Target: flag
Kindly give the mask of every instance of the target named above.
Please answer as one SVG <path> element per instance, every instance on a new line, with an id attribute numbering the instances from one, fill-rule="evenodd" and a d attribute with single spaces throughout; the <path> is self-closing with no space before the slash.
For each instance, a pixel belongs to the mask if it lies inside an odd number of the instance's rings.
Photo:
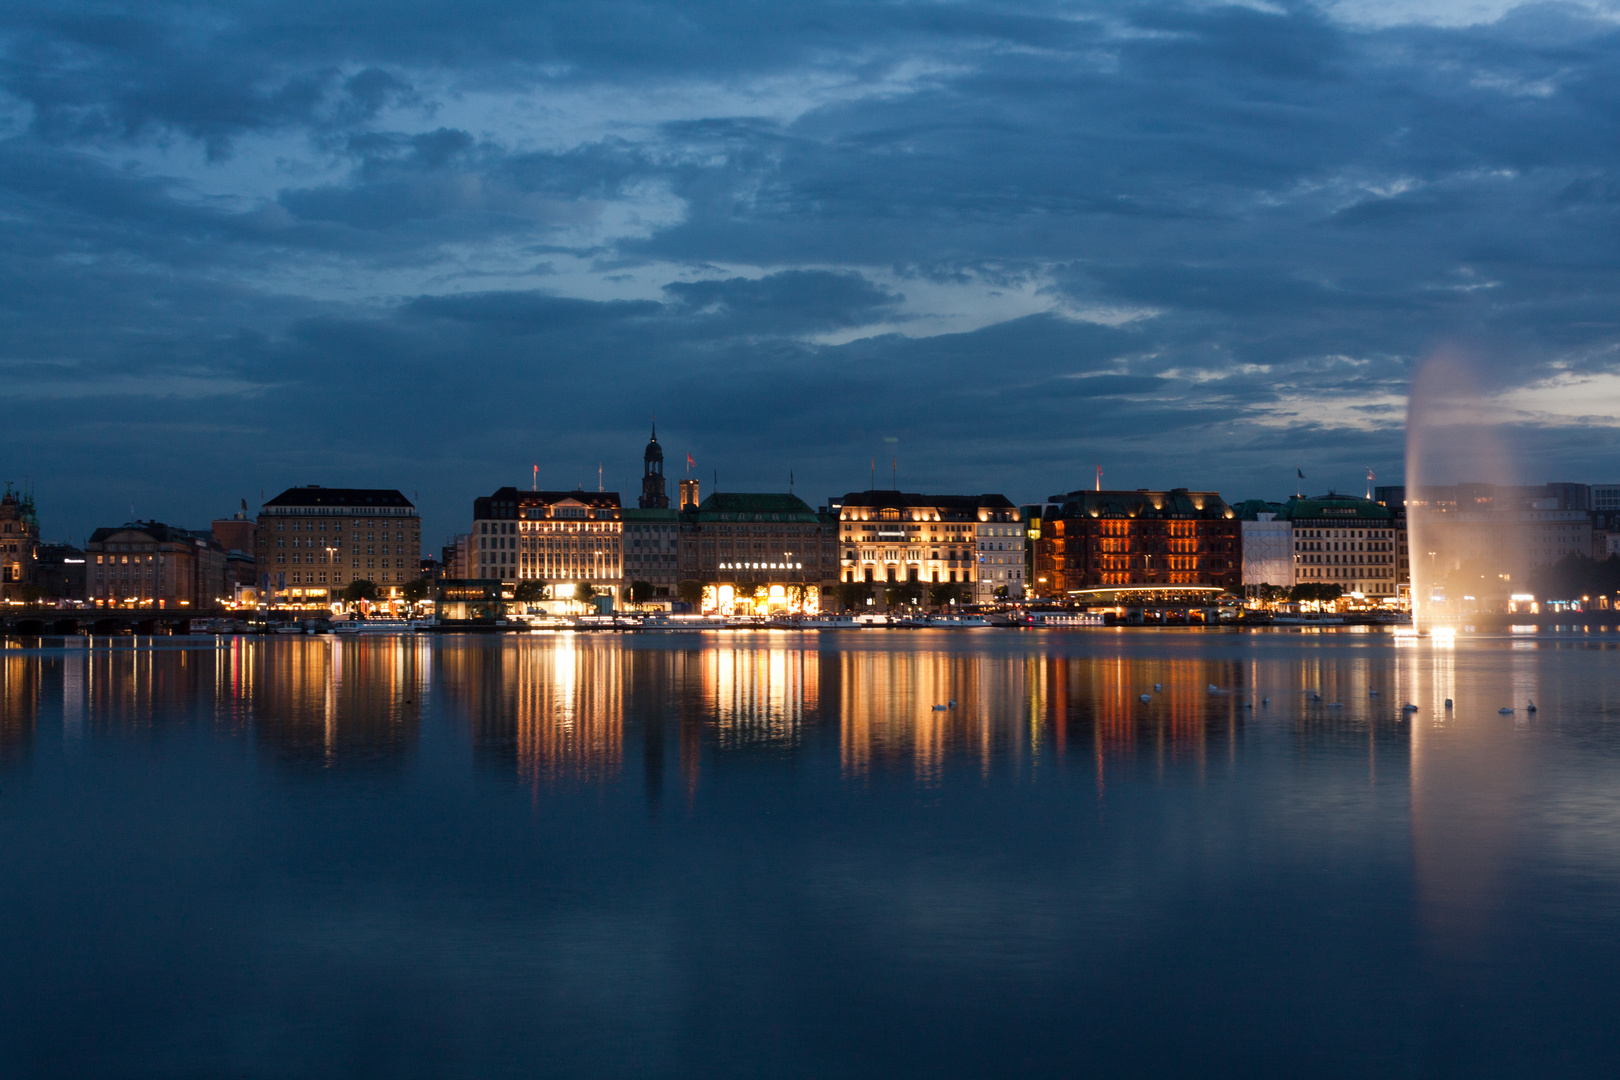
<path id="1" fill-rule="evenodd" d="M 1299 479 L 1305 479 L 1304 475 L 1301 469 L 1297 467 L 1296 472 Z"/>
<path id="2" fill-rule="evenodd" d="M 687 462 L 687 466 L 689 469 L 695 466 L 695 463 L 692 455 L 689 453 L 686 458 Z"/>

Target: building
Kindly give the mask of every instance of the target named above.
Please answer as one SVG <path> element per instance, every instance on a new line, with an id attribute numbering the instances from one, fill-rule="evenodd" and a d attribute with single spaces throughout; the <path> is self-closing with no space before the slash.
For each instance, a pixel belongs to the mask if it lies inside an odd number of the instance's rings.
<path id="1" fill-rule="evenodd" d="M 313 485 L 288 489 L 262 505 L 257 523 L 256 558 L 261 596 L 290 604 L 327 604 L 335 601 L 346 586 L 362 579 L 377 585 L 381 600 L 400 599 L 404 585 L 417 576 L 420 557 L 420 517 L 413 503 L 396 489 L 327 488 Z"/>
<path id="2" fill-rule="evenodd" d="M 1293 527 L 1294 583 L 1338 584 L 1344 593 L 1393 602 L 1407 582 L 1402 573 L 1399 554 L 1406 544 L 1404 522 L 1393 509 L 1374 500 L 1332 492 L 1318 497 L 1290 497 L 1281 514 Z"/>
<path id="3" fill-rule="evenodd" d="M 209 532 L 188 530 L 153 521 L 140 521 L 95 530 L 85 550 L 87 599 L 99 607 L 172 608 L 209 609 L 230 598 L 232 590 L 227 580 L 226 554 Z"/>
<path id="4" fill-rule="evenodd" d="M 39 537 L 39 527 L 32 496 L 15 492 L 8 483 L 5 494 L 0 500 L 0 601 L 19 602 L 31 598 L 31 587 L 36 584 Z"/>
<path id="5" fill-rule="evenodd" d="M 258 582 L 257 553 L 257 522 L 248 516 L 246 503 L 243 499 L 240 510 L 230 519 L 215 519 L 211 524 L 211 530 L 214 538 L 227 553 L 227 563 L 232 584 L 247 587 L 255 587 Z"/>
<path id="6" fill-rule="evenodd" d="M 1046 588 L 1050 583 L 1040 579 L 1035 570 L 1036 557 L 1043 534 L 1042 527 L 1046 505 L 1041 503 L 1021 504 L 1018 509 L 1025 532 L 1024 560 L 1025 595 L 1031 597 L 1045 597 L 1050 595 Z"/>
<path id="7" fill-rule="evenodd" d="M 436 614 L 439 619 L 448 622 L 483 620 L 492 621 L 506 610 L 508 592 L 505 583 L 495 580 L 473 580 L 445 578 L 436 583 L 433 594 Z"/>
<path id="8" fill-rule="evenodd" d="M 744 611 L 819 610 L 821 592 L 838 582 L 838 527 L 835 518 L 817 512 L 794 494 L 713 493 L 696 508 L 680 514 L 680 579 L 697 581 L 704 586 L 702 610 L 727 614 Z"/>
<path id="9" fill-rule="evenodd" d="M 978 504 L 979 522 L 975 527 L 975 568 L 972 600 L 977 603 L 988 603 L 1000 600 L 1024 598 L 1027 579 L 1025 564 L 1026 537 L 1019 510 L 1002 495 L 982 495 L 969 498 Z"/>
<path id="10" fill-rule="evenodd" d="M 679 481 L 680 507 L 680 512 L 696 511 L 700 503 L 699 488 L 699 483 L 697 479 L 688 478 Z"/>
<path id="11" fill-rule="evenodd" d="M 1049 595 L 1064 595 L 1092 589 L 1167 589 L 1183 586 L 1216 587 L 1235 590 L 1241 583 L 1241 531 L 1235 512 L 1215 493 L 1180 488 L 1168 490 L 1105 491 L 1079 490 L 1051 498 L 1043 516 L 1035 567 L 1037 577 L 1049 581 Z"/>
<path id="12" fill-rule="evenodd" d="M 1620 484 L 1597 484 L 1588 486 L 1588 508 L 1594 512 L 1613 511 L 1620 511 Z"/>
<path id="13" fill-rule="evenodd" d="M 1286 588 L 1296 583 L 1293 531 L 1292 522 L 1283 514 L 1283 505 L 1259 500 L 1248 500 L 1233 507 L 1239 521 L 1242 557 L 1241 581 L 1244 586 L 1267 585 Z"/>
<path id="14" fill-rule="evenodd" d="M 627 509 L 623 511 L 623 595 L 629 597 L 628 587 L 635 582 L 645 582 L 653 587 L 653 604 L 667 608 L 677 594 L 677 586 L 681 579 L 679 558 L 680 544 L 680 515 L 675 509 Z"/>
<path id="15" fill-rule="evenodd" d="M 644 471 L 641 494 L 638 500 L 638 508 L 644 510 L 667 510 L 669 506 L 669 498 L 663 471 L 664 465 L 664 455 L 661 447 L 656 438 L 656 429 L 654 425 L 650 439 L 644 452 Z"/>
<path id="16" fill-rule="evenodd" d="M 467 554 L 471 572 L 459 576 L 512 584 L 528 581 L 550 584 L 554 599 L 567 599 L 583 584 L 589 584 L 596 594 L 616 598 L 623 583 L 623 513 L 618 492 L 525 491 L 506 486 L 490 496 L 476 498 Z"/>
<path id="17" fill-rule="evenodd" d="M 1528 486 L 1461 483 L 1428 487 L 1408 493 L 1407 510 L 1417 548 L 1413 556 L 1424 561 L 1431 582 L 1444 596 L 1446 583 L 1454 578 L 1461 598 L 1486 609 L 1503 604 L 1512 593 L 1523 589 L 1531 572 L 1573 554 L 1590 557 L 1594 551 L 1594 522 L 1589 487 L 1562 483 Z"/>
<path id="18" fill-rule="evenodd" d="M 1613 510 L 1594 510 L 1590 512 L 1592 535 L 1591 558 L 1602 561 L 1620 553 L 1620 509 Z M 1594 485 L 1593 492 L 1597 492 L 1598 488 Z"/>
<path id="19" fill-rule="evenodd" d="M 40 594 L 46 597 L 82 602 L 86 597 L 86 554 L 78 548 L 65 544 L 40 543 L 37 548 L 37 558 L 35 572 L 35 584 Z"/>
<path id="20" fill-rule="evenodd" d="M 839 511 L 840 577 L 843 582 L 880 583 L 958 584 L 969 586 L 965 599 L 984 603 L 1000 597 L 1022 597 L 1025 584 L 1025 531 L 1020 510 L 1003 495 L 989 494 L 966 496 L 931 495 L 888 490 L 875 490 L 846 494 Z"/>

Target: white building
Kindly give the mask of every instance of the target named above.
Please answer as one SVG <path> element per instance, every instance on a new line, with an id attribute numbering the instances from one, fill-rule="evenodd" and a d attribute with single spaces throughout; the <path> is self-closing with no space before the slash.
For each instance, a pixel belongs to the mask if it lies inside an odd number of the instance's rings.
<path id="1" fill-rule="evenodd" d="M 1021 514 L 1013 508 L 1010 512 L 993 514 L 990 520 L 977 526 L 975 541 L 978 572 L 974 584 L 974 601 L 980 603 L 992 602 L 998 599 L 1021 599 L 1024 595 L 1026 529 L 1019 520 Z"/>
<path id="2" fill-rule="evenodd" d="M 1293 524 L 1272 512 L 1259 512 L 1254 520 L 1241 520 L 1242 582 L 1244 586 L 1264 584 L 1290 588 L 1295 582 L 1295 569 Z"/>

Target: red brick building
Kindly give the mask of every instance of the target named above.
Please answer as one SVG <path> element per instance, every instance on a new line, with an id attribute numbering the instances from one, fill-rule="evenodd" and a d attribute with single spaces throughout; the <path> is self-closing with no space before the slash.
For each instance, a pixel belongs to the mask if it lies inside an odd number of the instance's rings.
<path id="1" fill-rule="evenodd" d="M 1061 596 L 1083 589 L 1117 587 L 1168 588 L 1191 585 L 1238 588 L 1241 577 L 1241 539 L 1239 518 L 1217 493 L 1184 490 L 1080 491 L 1053 497 L 1042 515 L 1041 536 L 1035 543 L 1033 592 L 1043 596 Z"/>

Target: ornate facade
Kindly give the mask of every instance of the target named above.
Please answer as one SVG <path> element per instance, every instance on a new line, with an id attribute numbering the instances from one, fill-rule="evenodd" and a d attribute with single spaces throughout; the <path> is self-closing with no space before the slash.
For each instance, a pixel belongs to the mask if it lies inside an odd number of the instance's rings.
<path id="1" fill-rule="evenodd" d="M 25 588 L 36 584 L 39 537 L 39 528 L 32 497 L 12 491 L 9 486 L 0 502 L 0 600 L 22 602 Z"/>
<path id="2" fill-rule="evenodd" d="M 1050 499 L 1043 516 L 1035 563 L 1036 579 L 1044 579 L 1042 594 L 1057 596 L 1093 588 L 1169 588 L 1192 585 L 1235 588 L 1240 584 L 1241 558 L 1240 526 L 1235 513 L 1215 492 L 1193 492 L 1184 488 L 1165 491 L 1077 491 Z"/>
<path id="3" fill-rule="evenodd" d="M 551 584 L 555 598 L 566 598 L 578 585 L 588 583 L 596 593 L 617 597 L 623 578 L 623 516 L 618 492 L 524 491 L 508 486 L 488 497 L 475 498 L 473 527 L 469 539 L 468 559 L 472 578 L 514 584 L 529 581 Z"/>

